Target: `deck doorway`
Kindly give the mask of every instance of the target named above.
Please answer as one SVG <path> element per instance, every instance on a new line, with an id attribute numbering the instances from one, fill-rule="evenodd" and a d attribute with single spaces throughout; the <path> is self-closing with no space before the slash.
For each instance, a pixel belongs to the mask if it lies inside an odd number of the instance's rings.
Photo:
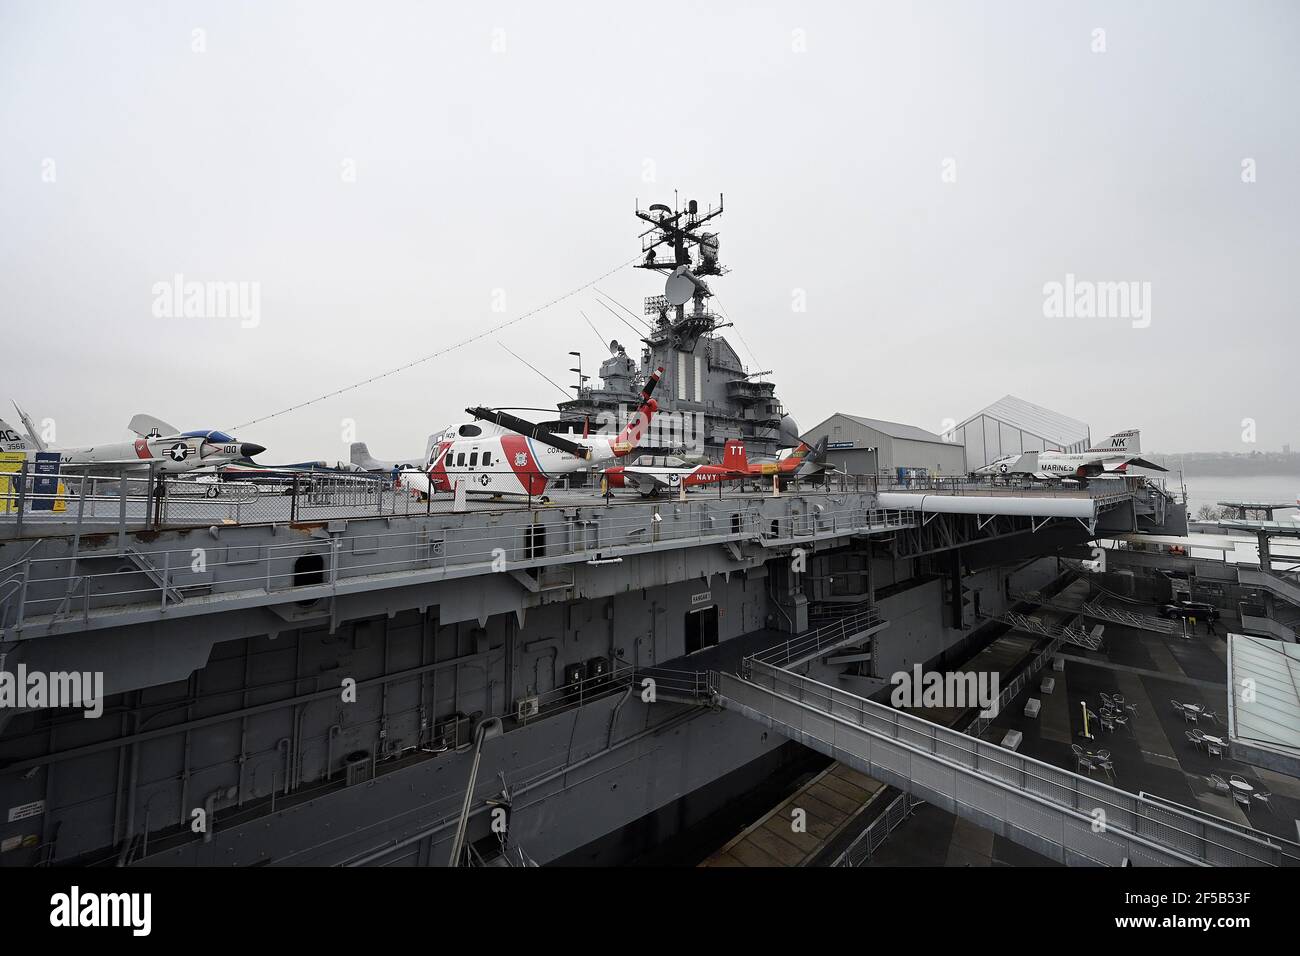
<path id="1" fill-rule="evenodd" d="M 715 646 L 718 642 L 718 615 L 716 606 L 706 607 L 686 613 L 685 632 L 685 650 L 688 655 L 709 647 Z"/>

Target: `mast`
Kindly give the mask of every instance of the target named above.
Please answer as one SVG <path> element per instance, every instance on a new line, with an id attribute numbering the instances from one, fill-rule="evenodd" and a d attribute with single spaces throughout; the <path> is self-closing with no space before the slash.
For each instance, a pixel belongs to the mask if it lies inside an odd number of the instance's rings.
<path id="1" fill-rule="evenodd" d="M 719 261 L 719 241 L 716 232 L 704 231 L 704 226 L 724 213 L 723 199 L 720 193 L 718 206 L 701 211 L 696 200 L 689 200 L 684 208 L 676 209 L 660 203 L 651 204 L 647 210 L 636 209 L 635 215 L 650 226 L 640 234 L 643 257 L 636 267 L 661 273 L 666 276 L 664 294 L 645 298 L 645 316 L 656 318 L 657 323 L 651 337 L 652 345 L 667 342 L 675 349 L 692 351 L 698 338 L 723 326 L 707 307 L 707 301 L 713 294 L 704 277 L 721 276 L 727 271 Z"/>

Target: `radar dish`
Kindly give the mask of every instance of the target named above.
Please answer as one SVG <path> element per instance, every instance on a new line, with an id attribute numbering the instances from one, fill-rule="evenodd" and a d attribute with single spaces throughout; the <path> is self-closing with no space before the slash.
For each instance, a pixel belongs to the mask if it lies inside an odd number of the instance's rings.
<path id="1" fill-rule="evenodd" d="M 621 352 L 623 351 L 623 348 L 617 340 L 611 340 L 609 344 L 609 348 L 611 355 L 617 356 Z"/>
<path id="2" fill-rule="evenodd" d="M 782 445 L 788 447 L 793 447 L 798 445 L 801 441 L 799 428 L 795 420 L 791 416 L 787 415 L 781 419 L 778 427 L 778 431 Z"/>
<path id="3" fill-rule="evenodd" d="M 674 306 L 680 306 L 690 301 L 695 292 L 696 284 L 684 266 L 679 266 L 668 278 L 665 285 L 665 298 L 668 304 Z"/>

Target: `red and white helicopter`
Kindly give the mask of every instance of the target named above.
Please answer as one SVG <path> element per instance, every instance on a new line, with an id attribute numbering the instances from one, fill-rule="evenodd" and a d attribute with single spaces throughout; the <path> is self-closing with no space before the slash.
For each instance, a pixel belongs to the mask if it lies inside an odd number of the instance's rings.
<path id="1" fill-rule="evenodd" d="M 448 427 L 434 442 L 422 474 L 406 470 L 399 475 L 399 483 L 413 491 L 426 495 L 432 492 L 453 492 L 459 482 L 468 493 L 498 496 L 509 495 L 543 496 L 550 482 L 558 476 L 578 472 L 627 455 L 639 445 L 658 406 L 651 396 L 664 370 L 660 367 L 651 375 L 641 394 L 641 403 L 631 421 L 618 435 L 558 435 L 510 414 L 481 407 L 465 409 L 473 418 L 493 423 L 502 429 L 492 433 L 474 422 Z"/>

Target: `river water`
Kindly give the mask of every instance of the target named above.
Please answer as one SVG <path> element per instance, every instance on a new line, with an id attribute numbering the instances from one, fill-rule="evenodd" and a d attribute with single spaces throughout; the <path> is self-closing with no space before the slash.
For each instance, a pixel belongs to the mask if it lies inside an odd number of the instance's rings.
<path id="1" fill-rule="evenodd" d="M 1300 494 L 1300 477 L 1290 475 L 1270 476 L 1200 476 L 1190 475 L 1184 477 L 1188 495 L 1188 516 L 1194 518 L 1202 505 L 1214 507 L 1221 501 L 1288 502 L 1293 506 L 1286 510 L 1275 512 L 1275 518 L 1285 520 L 1299 511 L 1295 506 L 1297 498 Z M 1178 473 L 1172 472 L 1165 476 L 1168 490 L 1176 495 L 1180 494 Z"/>

